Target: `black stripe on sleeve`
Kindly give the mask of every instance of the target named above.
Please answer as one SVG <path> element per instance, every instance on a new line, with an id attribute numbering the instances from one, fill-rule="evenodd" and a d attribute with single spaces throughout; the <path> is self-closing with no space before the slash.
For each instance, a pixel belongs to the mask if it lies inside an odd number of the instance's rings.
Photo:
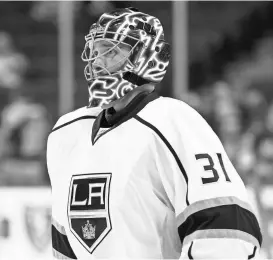
<path id="1" fill-rule="evenodd" d="M 237 230 L 245 232 L 251 235 L 257 239 L 260 245 L 262 244 L 262 236 L 258 222 L 254 214 L 251 212 L 235 204 L 230 205 L 225 205 L 209 208 L 196 212 L 191 215 L 179 226 L 178 231 L 182 244 L 185 237 L 199 230 L 222 229 L 233 230 Z"/>
<path id="2" fill-rule="evenodd" d="M 77 121 L 87 119 L 95 119 L 98 117 L 94 116 L 83 116 L 78 118 L 77 118 L 61 125 L 56 127 L 52 129 L 51 133 L 57 130 L 59 130 L 59 129 L 71 124 Z"/>
<path id="3" fill-rule="evenodd" d="M 77 259 L 77 258 L 72 249 L 69 243 L 67 236 L 62 234 L 56 229 L 54 225 L 52 225 L 52 247 L 57 251 L 65 256 L 66 256 L 72 259 Z"/>
<path id="4" fill-rule="evenodd" d="M 137 115 L 134 118 L 154 131 L 161 139 L 165 144 L 169 150 L 172 154 L 178 165 L 180 170 L 182 173 L 186 182 L 187 187 L 186 198 L 186 204 L 189 205 L 188 196 L 188 177 L 184 168 L 177 154 L 172 146 L 164 136 L 155 126 L 148 122 L 143 119 Z"/>

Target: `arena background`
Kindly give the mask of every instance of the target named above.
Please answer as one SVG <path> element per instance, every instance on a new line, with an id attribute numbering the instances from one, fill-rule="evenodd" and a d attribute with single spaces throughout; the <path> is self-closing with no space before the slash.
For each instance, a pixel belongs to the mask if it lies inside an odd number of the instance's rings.
<path id="1" fill-rule="evenodd" d="M 221 139 L 227 152 L 248 188 L 250 196 L 261 223 L 264 239 L 263 258 L 273 258 L 273 102 L 273 1 L 234 2 L 200 1 L 187 2 L 155 1 L 119 2 L 109 1 L 61 2 L 47 1 L 24 2 L 0 1 L 0 204 L 0 259 L 49 259 L 51 254 L 50 239 L 50 185 L 45 160 L 47 136 L 59 116 L 72 110 L 86 105 L 88 101 L 87 87 L 83 73 L 84 64 L 80 58 L 84 43 L 84 37 L 90 25 L 102 12 L 115 8 L 134 6 L 142 11 L 155 15 L 161 20 L 165 30 L 165 38 L 173 45 L 171 65 L 163 81 L 158 87 L 160 94 L 181 99 L 197 109 L 206 119 Z"/>

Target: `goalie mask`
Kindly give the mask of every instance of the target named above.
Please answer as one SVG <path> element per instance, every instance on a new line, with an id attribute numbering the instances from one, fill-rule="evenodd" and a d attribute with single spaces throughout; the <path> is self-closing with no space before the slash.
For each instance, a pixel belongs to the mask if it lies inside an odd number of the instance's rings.
<path id="1" fill-rule="evenodd" d="M 132 8 L 126 8 L 103 14 L 96 23 L 91 26 L 89 34 L 85 36 L 86 43 L 82 56 L 83 61 L 87 62 L 84 73 L 89 86 L 89 107 L 95 107 L 110 103 L 122 97 L 127 93 L 137 87 L 149 83 L 157 84 L 162 80 L 166 72 L 170 57 L 170 49 L 169 44 L 164 41 L 163 27 L 158 19 L 150 15 L 139 12 Z"/>

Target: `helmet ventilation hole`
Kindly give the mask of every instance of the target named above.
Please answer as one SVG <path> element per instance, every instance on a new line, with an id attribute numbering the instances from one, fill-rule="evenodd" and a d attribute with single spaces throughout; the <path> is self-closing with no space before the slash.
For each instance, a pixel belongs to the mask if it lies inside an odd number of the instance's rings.
<path id="1" fill-rule="evenodd" d="M 154 67 L 154 65 L 155 65 L 153 61 L 149 61 L 148 64 L 149 69 L 150 68 Z"/>

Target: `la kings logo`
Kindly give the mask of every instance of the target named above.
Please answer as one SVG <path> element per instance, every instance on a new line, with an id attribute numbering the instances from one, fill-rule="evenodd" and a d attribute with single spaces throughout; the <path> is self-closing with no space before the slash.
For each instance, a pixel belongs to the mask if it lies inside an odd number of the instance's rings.
<path id="1" fill-rule="evenodd" d="M 92 253 L 100 243 L 107 235 L 110 231 L 112 227 L 109 211 L 109 197 L 111 173 L 96 173 L 94 174 L 73 175 L 71 181 L 69 192 L 68 214 L 69 224 L 71 231 L 75 236 L 88 251 Z"/>

